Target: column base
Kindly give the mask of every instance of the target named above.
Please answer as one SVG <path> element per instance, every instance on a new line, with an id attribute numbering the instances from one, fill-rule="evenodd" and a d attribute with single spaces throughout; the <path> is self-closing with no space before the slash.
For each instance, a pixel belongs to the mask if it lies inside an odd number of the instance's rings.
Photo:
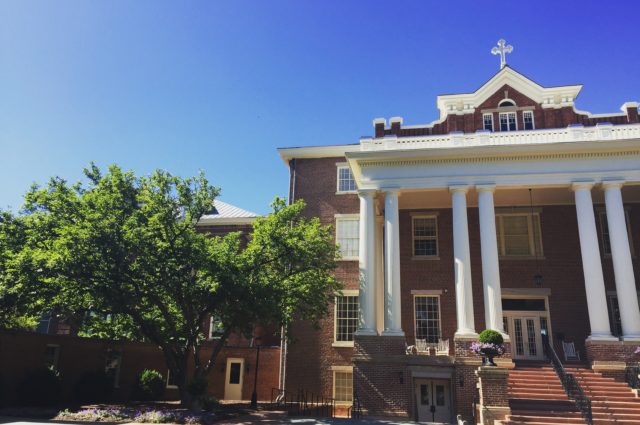
<path id="1" fill-rule="evenodd" d="M 622 340 L 625 341 L 636 342 L 640 342 L 640 335 L 623 335 Z"/>
<path id="2" fill-rule="evenodd" d="M 616 337 L 612 335 L 591 335 L 585 340 L 588 341 L 619 341 L 619 338 Z"/>
<path id="3" fill-rule="evenodd" d="M 404 337 L 405 335 L 405 333 L 401 330 L 395 330 L 385 329 L 381 334 L 381 336 L 389 336 Z"/>
<path id="4" fill-rule="evenodd" d="M 358 329 L 355 333 L 355 335 L 362 336 L 377 336 L 378 334 L 376 330 L 370 329 Z"/>
<path id="5" fill-rule="evenodd" d="M 478 337 L 478 333 L 477 333 L 473 330 L 458 330 L 454 335 L 454 339 L 477 339 Z"/>

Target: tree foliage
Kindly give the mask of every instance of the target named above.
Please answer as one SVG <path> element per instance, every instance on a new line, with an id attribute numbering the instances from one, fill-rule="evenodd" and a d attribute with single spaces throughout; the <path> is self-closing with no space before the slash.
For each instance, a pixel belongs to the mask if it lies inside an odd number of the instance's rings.
<path id="1" fill-rule="evenodd" d="M 52 178 L 46 187 L 34 187 L 27 195 L 24 213 L 19 219 L 8 215 L 1 234 L 17 233 L 16 242 L 8 236 L 0 242 L 14 247 L 2 252 L 10 252 L 11 276 L 20 285 L 12 284 L 14 288 L 37 288 L 36 294 L 46 295 L 47 305 L 67 317 L 84 317 L 84 333 L 112 337 L 143 337 L 159 346 L 185 403 L 189 402 L 188 381 L 203 377 L 212 369 L 218 354 L 231 332 L 249 332 L 257 322 L 285 326 L 296 316 L 314 321 L 325 315 L 332 297 L 341 286 L 333 276 L 337 252 L 330 229 L 315 219 L 304 218 L 302 201 L 287 206 L 280 198 L 273 202 L 273 213 L 256 221 L 249 241 L 244 247 L 239 232 L 213 238 L 196 227 L 199 219 L 211 209 L 219 190 L 211 186 L 203 174 L 193 178 L 181 179 L 162 170 L 141 178 L 112 165 L 104 175 L 93 165 L 85 171 L 88 183 L 71 185 L 59 178 Z M 206 318 L 213 316 L 222 330 L 222 336 L 209 358 L 202 358 L 201 349 L 205 336 Z M 188 361 L 196 362 L 194 376 L 186 377 Z M 37 296 L 33 304 L 43 301 Z"/>

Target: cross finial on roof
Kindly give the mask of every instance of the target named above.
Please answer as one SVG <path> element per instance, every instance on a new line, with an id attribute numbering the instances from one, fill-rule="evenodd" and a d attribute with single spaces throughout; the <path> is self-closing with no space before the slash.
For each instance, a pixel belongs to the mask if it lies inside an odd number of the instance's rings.
<path id="1" fill-rule="evenodd" d="M 513 46 L 507 45 L 505 39 L 500 39 L 497 43 L 497 47 L 493 47 L 491 51 L 492 55 L 500 55 L 500 69 L 504 68 L 506 64 L 506 54 L 513 52 Z"/>

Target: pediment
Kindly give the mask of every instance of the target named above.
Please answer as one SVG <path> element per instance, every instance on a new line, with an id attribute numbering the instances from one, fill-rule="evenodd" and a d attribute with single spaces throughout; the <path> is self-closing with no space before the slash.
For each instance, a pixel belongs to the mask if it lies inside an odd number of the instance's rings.
<path id="1" fill-rule="evenodd" d="M 551 87 L 544 87 L 520 73 L 511 68 L 506 66 L 473 93 L 443 95 L 437 96 L 437 105 L 440 111 L 440 119 L 444 119 L 449 114 L 459 114 L 472 113 L 489 99 L 496 96 L 504 98 L 502 91 L 507 87 L 514 90 L 535 103 L 544 107 L 573 106 L 575 100 L 582 88 L 582 85 L 574 85 Z"/>

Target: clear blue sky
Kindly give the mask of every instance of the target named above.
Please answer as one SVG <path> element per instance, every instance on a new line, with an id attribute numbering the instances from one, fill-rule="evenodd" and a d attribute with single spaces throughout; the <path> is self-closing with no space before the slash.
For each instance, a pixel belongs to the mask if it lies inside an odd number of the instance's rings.
<path id="1" fill-rule="evenodd" d="M 351 1 L 345 0 L 291 1 L 41 1 L 1 1 L 0 6 L 0 207 L 18 208 L 31 182 L 43 183 L 53 174 L 77 181 L 83 167 L 93 160 L 102 167 L 115 163 L 143 174 L 160 167 L 185 177 L 203 169 L 214 184 L 222 188 L 222 200 L 264 214 L 273 196 L 286 195 L 288 171 L 276 154 L 276 147 L 352 143 L 372 133 L 371 120 L 376 117 L 403 116 L 407 125 L 430 122 L 437 117 L 436 94 L 473 91 L 498 70 L 498 58 L 488 52 L 501 36 L 516 48 L 507 60 L 513 67 L 543 85 L 585 84 L 576 106 L 594 112 L 617 112 L 624 101 L 640 101 L 640 35 L 638 24 L 640 5 L 637 1 L 582 2 L 546 1 Z"/>

